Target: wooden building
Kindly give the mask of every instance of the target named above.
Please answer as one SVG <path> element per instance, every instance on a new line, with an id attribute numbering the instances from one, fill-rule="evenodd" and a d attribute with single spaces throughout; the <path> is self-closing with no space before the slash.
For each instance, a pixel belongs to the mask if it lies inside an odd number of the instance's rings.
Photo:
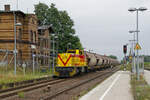
<path id="1" fill-rule="evenodd" d="M 47 27 L 47 29 L 42 29 L 39 28 L 39 34 L 38 31 L 38 25 L 36 16 L 33 14 L 26 14 L 21 11 L 17 10 L 18 11 L 11 11 L 10 9 L 10 5 L 5 5 L 5 10 L 2 11 L 1 9 L 0 14 L 0 59 L 1 63 L 0 64 L 3 63 L 14 64 L 14 52 L 13 54 L 14 49 L 15 31 L 15 26 L 16 28 L 17 51 L 17 63 L 18 65 L 22 65 L 24 63 L 28 65 L 26 66 L 32 66 L 33 60 L 33 54 L 36 55 L 35 58 L 35 62 L 37 65 L 39 60 L 38 60 L 41 56 L 38 55 L 40 54 L 49 56 L 50 55 L 48 49 L 49 51 L 50 45 L 49 46 L 50 39 L 49 41 L 50 31 L 50 27 Z M 40 47 L 42 43 L 43 48 L 44 52 L 43 50 L 42 52 Z M 48 63 L 47 58 L 45 58 L 45 63 Z M 20 26 L 16 25 L 20 22 Z M 42 31 L 42 34 L 40 31 L 43 30 Z"/>

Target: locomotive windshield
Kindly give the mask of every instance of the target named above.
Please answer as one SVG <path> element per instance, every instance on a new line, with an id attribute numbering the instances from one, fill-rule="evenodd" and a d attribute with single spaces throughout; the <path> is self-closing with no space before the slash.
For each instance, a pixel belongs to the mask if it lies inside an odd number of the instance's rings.
<path id="1" fill-rule="evenodd" d="M 71 53 L 75 54 L 82 55 L 84 54 L 82 50 L 68 50 L 67 53 Z"/>
<path id="2" fill-rule="evenodd" d="M 72 50 L 68 50 L 67 53 L 76 53 L 76 51 Z"/>

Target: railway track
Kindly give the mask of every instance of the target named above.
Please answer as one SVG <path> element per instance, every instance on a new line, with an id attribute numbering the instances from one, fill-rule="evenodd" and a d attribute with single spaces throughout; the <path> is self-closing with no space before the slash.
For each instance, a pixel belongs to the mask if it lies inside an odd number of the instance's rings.
<path id="1" fill-rule="evenodd" d="M 149 70 L 150 72 L 150 68 L 144 68 L 145 70 Z"/>
<path id="2" fill-rule="evenodd" d="M 4 91 L 0 91 L 0 100 L 3 99 L 10 100 L 14 100 L 16 99 L 14 98 L 18 98 L 18 99 L 15 100 L 21 100 L 18 97 L 18 93 L 23 92 L 28 93 L 25 96 L 24 100 L 52 100 L 50 99 L 59 100 L 71 100 L 69 99 L 56 99 L 54 98 L 58 98 L 64 94 L 68 92 L 68 93 L 72 93 L 69 91 L 76 91 L 76 89 L 85 85 L 86 84 L 92 84 L 89 82 L 92 82 L 96 80 L 98 80 L 102 81 L 117 71 L 119 69 L 113 68 L 115 69 L 106 69 L 108 70 L 94 72 L 82 75 L 78 77 L 78 76 L 74 78 L 64 79 L 53 79 L 43 81 L 36 83 L 29 84 L 22 86 L 5 90 Z M 51 87 L 50 91 L 46 92 L 42 92 L 49 86 Z M 32 92 L 31 91 L 31 90 L 36 90 Z M 65 95 L 64 97 L 66 98 Z M 33 95 L 30 95 L 31 94 Z M 7 98 L 8 97 L 10 98 Z"/>
<path id="3" fill-rule="evenodd" d="M 28 83 L 24 84 L 26 85 L 16 87 L 3 90 L 0 90 L 0 100 L 3 99 L 5 100 L 5 98 L 8 98 L 16 95 L 17 97 L 18 93 L 23 92 L 27 92 L 33 90 L 39 89 L 45 87 L 47 88 L 47 86 L 51 86 L 56 85 L 56 84 L 65 82 L 66 80 L 69 81 L 73 79 L 68 78 L 70 79 L 55 79 L 43 80 L 39 82 L 33 83 L 26 84 Z M 75 77 L 75 78 L 79 78 L 77 77 L 79 76 Z M 13 100 L 15 99 L 10 99 Z M 84 76 L 83 74 L 82 76 Z"/>
<path id="4" fill-rule="evenodd" d="M 114 73 L 120 69 L 115 69 L 111 71 L 107 71 L 104 73 L 100 73 L 97 75 L 91 78 L 78 82 L 77 83 L 77 84 L 72 85 L 68 86 L 68 88 L 61 89 L 61 90 L 52 95 L 50 95 L 40 99 L 41 100 L 50 100 L 54 98 L 58 98 L 56 97 L 59 96 L 67 92 L 79 87 L 83 85 L 87 84 L 92 81 L 98 79 L 99 77 L 101 81 L 105 80 L 106 78 L 110 76 Z"/>
<path id="5" fill-rule="evenodd" d="M 9 97 L 15 95 L 16 95 L 20 92 L 25 92 L 36 89 L 44 87 L 50 85 L 56 84 L 62 82 L 66 81 L 64 80 L 66 79 L 49 79 L 51 80 L 46 80 L 34 83 L 32 83 L 21 86 L 16 87 L 3 90 L 0 91 L 0 99 L 5 99 L 3 98 Z"/>
<path id="6" fill-rule="evenodd" d="M 48 80 L 53 79 L 49 76 L 47 77 L 38 78 L 34 79 L 28 80 L 17 82 L 8 83 L 3 85 L 4 84 L 0 84 L 0 91 L 1 91 L 3 86 L 5 86 L 9 88 L 17 87 L 21 86 L 32 83 L 36 82 L 45 81 L 43 80 Z"/>

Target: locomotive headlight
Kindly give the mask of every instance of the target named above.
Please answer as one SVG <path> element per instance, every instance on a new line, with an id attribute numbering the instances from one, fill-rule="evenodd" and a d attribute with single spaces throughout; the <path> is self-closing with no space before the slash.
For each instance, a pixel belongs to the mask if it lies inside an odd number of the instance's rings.
<path id="1" fill-rule="evenodd" d="M 59 71 L 59 68 L 57 67 L 54 69 L 57 71 Z"/>

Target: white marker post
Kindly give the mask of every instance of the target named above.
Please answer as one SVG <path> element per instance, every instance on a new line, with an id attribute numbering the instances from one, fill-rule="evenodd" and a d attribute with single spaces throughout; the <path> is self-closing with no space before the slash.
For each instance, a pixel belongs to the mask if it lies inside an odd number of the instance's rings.
<path id="1" fill-rule="evenodd" d="M 35 55 L 33 53 L 33 76 L 35 73 L 35 60 L 34 62 L 35 58 Z"/>

